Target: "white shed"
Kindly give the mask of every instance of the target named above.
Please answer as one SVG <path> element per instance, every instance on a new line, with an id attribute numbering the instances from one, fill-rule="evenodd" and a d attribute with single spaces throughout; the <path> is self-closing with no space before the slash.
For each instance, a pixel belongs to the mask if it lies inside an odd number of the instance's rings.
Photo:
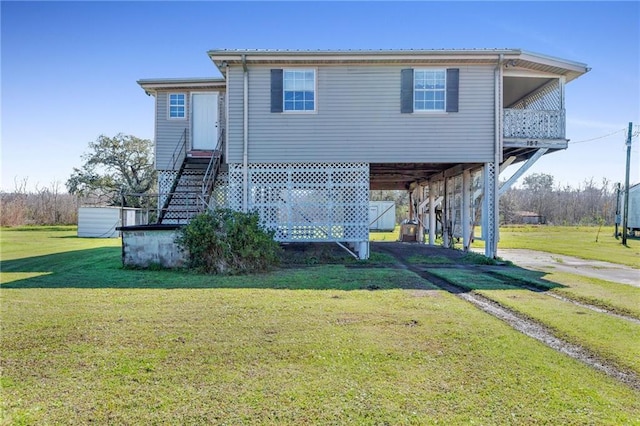
<path id="1" fill-rule="evenodd" d="M 629 187 L 629 206 L 627 224 L 628 229 L 635 231 L 640 230 L 640 183 L 638 183 Z M 621 208 L 621 212 L 624 211 L 624 193 L 620 191 L 620 196 L 621 200 L 620 204 Z"/>
<path id="2" fill-rule="evenodd" d="M 395 204 L 393 201 L 369 201 L 369 229 L 379 231 L 393 231 L 396 223 Z"/>
<path id="3" fill-rule="evenodd" d="M 143 209 L 114 207 L 95 207 L 80 207 L 78 211 L 78 228 L 77 233 L 78 237 L 111 238 L 119 237 L 120 233 L 116 229 L 116 227 L 123 226 L 137 225 L 146 223 L 146 213 Z"/>

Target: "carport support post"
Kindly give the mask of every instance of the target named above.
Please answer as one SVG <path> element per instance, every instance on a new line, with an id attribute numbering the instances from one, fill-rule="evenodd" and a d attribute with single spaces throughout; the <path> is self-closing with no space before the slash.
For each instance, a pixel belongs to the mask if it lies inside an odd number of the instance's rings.
<path id="1" fill-rule="evenodd" d="M 435 245 L 436 226 L 435 201 L 435 185 L 433 181 L 429 181 L 428 188 L 429 186 L 429 243 L 430 247 Z"/>
<path id="2" fill-rule="evenodd" d="M 489 258 L 495 258 L 497 253 L 498 229 L 498 204 L 497 200 L 498 180 L 498 175 L 495 162 L 491 162 L 484 165 L 484 186 L 483 209 L 483 217 L 482 230 L 485 242 L 485 256 Z"/>
<path id="3" fill-rule="evenodd" d="M 470 230 L 471 226 L 470 191 L 470 170 L 464 170 L 462 177 L 462 217 L 463 247 L 464 251 L 468 251 L 471 243 L 471 239 Z"/>
<path id="4" fill-rule="evenodd" d="M 360 260 L 365 260 L 369 258 L 369 241 L 362 241 L 358 243 L 358 256 Z"/>
<path id="5" fill-rule="evenodd" d="M 449 224 L 450 216 L 448 192 L 449 189 L 448 184 L 448 179 L 445 175 L 443 182 L 443 190 L 442 213 L 442 235 L 443 247 L 450 248 L 450 243 Z"/>
<path id="6" fill-rule="evenodd" d="M 424 216 L 420 207 L 419 206 L 422 202 L 424 195 L 423 187 L 419 185 L 416 190 L 416 199 L 417 203 L 416 212 L 416 218 L 418 223 L 417 242 L 424 243 Z"/>

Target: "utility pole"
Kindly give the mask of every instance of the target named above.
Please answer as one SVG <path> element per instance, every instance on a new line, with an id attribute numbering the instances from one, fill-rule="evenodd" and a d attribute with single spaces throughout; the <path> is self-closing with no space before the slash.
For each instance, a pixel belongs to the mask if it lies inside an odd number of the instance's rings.
<path id="1" fill-rule="evenodd" d="M 619 233 L 619 227 L 621 223 L 620 204 L 621 183 L 617 183 L 616 190 L 616 199 L 615 222 L 615 231 L 614 235 L 616 240 L 619 239 L 620 234 Z"/>
<path id="2" fill-rule="evenodd" d="M 627 244 L 627 229 L 628 221 L 629 199 L 629 182 L 630 168 L 631 146 L 633 123 L 629 121 L 628 134 L 626 144 L 627 149 L 626 164 L 625 187 L 624 200 L 623 213 L 622 236 L 622 244 L 625 245 Z"/>

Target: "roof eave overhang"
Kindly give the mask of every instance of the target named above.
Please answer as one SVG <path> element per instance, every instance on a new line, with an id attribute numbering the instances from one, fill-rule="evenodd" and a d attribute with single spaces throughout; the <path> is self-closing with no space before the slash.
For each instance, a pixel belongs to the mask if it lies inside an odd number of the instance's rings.
<path id="1" fill-rule="evenodd" d="M 244 51 L 212 50 L 207 52 L 209 56 L 221 73 L 225 73 L 225 65 L 241 65 L 244 57 L 246 64 L 347 64 L 352 63 L 356 64 L 399 63 L 407 64 L 412 63 L 445 63 L 449 62 L 464 63 L 495 63 L 501 54 L 509 56 L 517 55 L 521 52 L 516 49 L 494 49 L 490 50 L 411 50 L 349 51 L 262 51 L 248 50 Z"/>
<path id="2" fill-rule="evenodd" d="M 145 91 L 148 95 L 154 95 L 161 90 L 224 90 L 226 87 L 226 82 L 224 79 L 196 78 L 191 79 L 143 79 L 136 81 Z"/>
<path id="3" fill-rule="evenodd" d="M 548 72 L 565 76 L 567 82 L 572 80 L 590 71 L 590 69 L 586 64 L 574 61 L 567 60 L 545 55 L 523 51 L 517 61 L 517 65 L 525 68 Z"/>
<path id="4" fill-rule="evenodd" d="M 570 81 L 589 71 L 586 64 L 515 49 L 491 49 L 481 50 L 471 49 L 469 50 L 409 50 L 351 51 L 271 51 L 249 50 L 211 50 L 206 52 L 221 73 L 225 74 L 227 65 L 241 65 L 245 60 L 247 64 L 375 64 L 383 63 L 424 64 L 441 64 L 445 63 L 466 64 L 495 64 L 500 57 L 506 62 L 513 61 L 517 66 L 564 76 Z"/>

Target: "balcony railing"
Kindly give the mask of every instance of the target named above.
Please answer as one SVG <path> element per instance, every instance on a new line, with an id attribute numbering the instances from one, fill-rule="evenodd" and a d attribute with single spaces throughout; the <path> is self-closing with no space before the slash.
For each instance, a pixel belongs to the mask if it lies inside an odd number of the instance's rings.
<path id="1" fill-rule="evenodd" d="M 503 109 L 503 134 L 504 138 L 515 138 L 522 139 L 526 138 L 545 139 L 565 139 L 565 110 L 540 110 L 518 109 Z"/>

